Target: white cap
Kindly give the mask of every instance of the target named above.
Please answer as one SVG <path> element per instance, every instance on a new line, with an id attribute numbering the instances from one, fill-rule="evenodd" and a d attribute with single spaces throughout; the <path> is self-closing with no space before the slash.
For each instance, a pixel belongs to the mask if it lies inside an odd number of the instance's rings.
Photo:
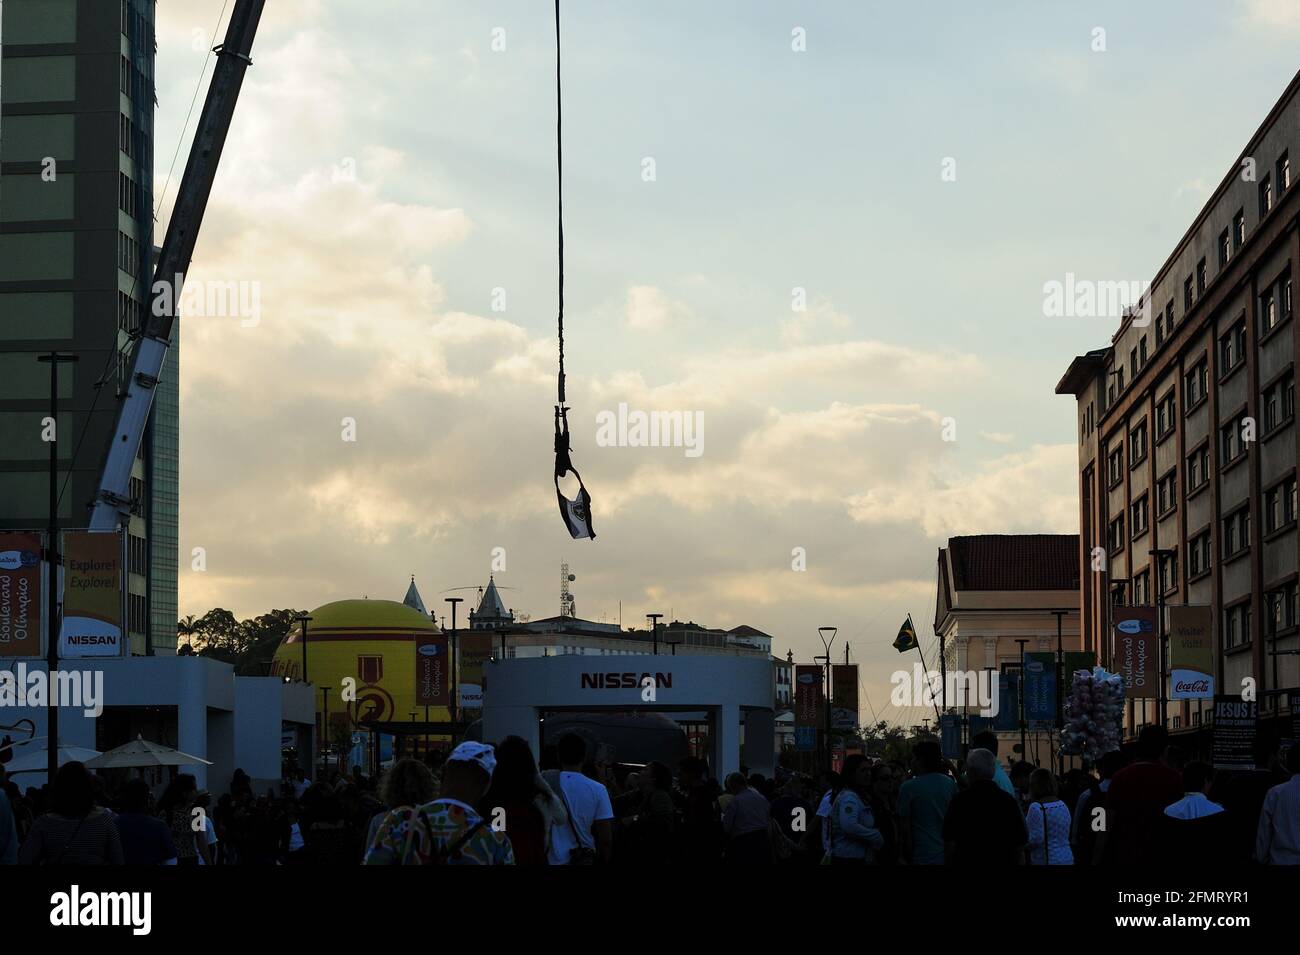
<path id="1" fill-rule="evenodd" d="M 496 765 L 496 761 L 493 746 L 477 742 L 467 741 L 458 745 L 451 753 L 448 758 L 448 762 L 468 762 L 477 764 L 491 779 Z"/>

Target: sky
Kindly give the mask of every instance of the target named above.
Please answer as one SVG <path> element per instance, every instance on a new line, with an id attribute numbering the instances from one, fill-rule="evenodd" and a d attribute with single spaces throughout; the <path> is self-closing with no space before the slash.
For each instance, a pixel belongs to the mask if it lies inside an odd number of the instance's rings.
<path id="1" fill-rule="evenodd" d="M 268 3 L 188 281 L 243 284 L 245 307 L 181 318 L 181 615 L 223 606 L 241 616 L 362 596 L 401 600 L 412 574 L 430 609 L 495 575 L 509 607 L 537 618 L 558 614 L 560 562 L 570 562 L 578 616 L 638 626 L 651 611 L 713 627 L 755 626 L 803 663 L 822 651 L 816 628 L 831 624 L 862 668 L 865 713 L 908 721 L 888 705 L 889 675 L 903 662 L 889 645 L 908 612 L 931 653 L 937 552 L 950 536 L 983 533 L 1077 533 L 1075 402 L 1053 391 L 1073 355 L 1105 345 L 1117 321 L 1044 316 L 1044 285 L 1070 274 L 1096 280 L 1150 280 L 1296 71 L 1300 2 L 1046 3 L 707 2 L 562 2 L 567 385 L 574 461 L 592 495 L 596 541 L 570 541 L 559 515 L 551 477 L 556 364 L 555 44 L 548 2 L 278 0 Z M 223 0 L 158 0 L 156 191 L 165 223 L 194 127 L 185 117 L 202 78 Z M 682 411 L 704 421 L 700 450 L 598 444 L 597 415 L 629 411 Z"/>

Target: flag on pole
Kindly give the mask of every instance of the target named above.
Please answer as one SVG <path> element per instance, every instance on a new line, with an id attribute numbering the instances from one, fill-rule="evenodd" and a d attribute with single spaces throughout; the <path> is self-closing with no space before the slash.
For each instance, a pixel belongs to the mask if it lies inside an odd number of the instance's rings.
<path id="1" fill-rule="evenodd" d="M 900 628 L 897 636 L 893 644 L 894 648 L 901 653 L 919 647 L 915 631 L 909 614 L 906 620 Z"/>

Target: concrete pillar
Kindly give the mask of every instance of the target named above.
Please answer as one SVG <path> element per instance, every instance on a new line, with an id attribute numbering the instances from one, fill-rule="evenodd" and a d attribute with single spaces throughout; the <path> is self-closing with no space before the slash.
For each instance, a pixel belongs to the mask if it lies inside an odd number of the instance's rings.
<path id="1" fill-rule="evenodd" d="M 750 767 L 751 772 L 758 772 L 769 778 L 773 776 L 776 762 L 775 741 L 775 716 L 773 710 L 763 709 L 750 709 L 744 713 L 744 740 L 741 753 L 741 762 Z"/>
<path id="2" fill-rule="evenodd" d="M 177 750 L 192 755 L 208 759 L 207 736 L 207 708 L 203 702 L 187 695 L 178 706 Z M 180 772 L 189 772 L 195 775 L 199 789 L 208 788 L 208 766 L 201 764 L 180 767 Z"/>
<path id="3" fill-rule="evenodd" d="M 535 756 L 540 759 L 541 751 L 541 734 L 536 706 L 514 706 L 488 705 L 483 708 L 482 729 L 482 741 L 494 745 L 510 735 L 520 736 L 528 743 Z M 557 742 L 552 738 L 551 743 Z"/>
<path id="4" fill-rule="evenodd" d="M 720 783 L 725 783 L 725 775 L 739 770 L 740 762 L 740 706 L 732 704 L 715 707 L 711 709 L 711 750 L 710 770 Z"/>

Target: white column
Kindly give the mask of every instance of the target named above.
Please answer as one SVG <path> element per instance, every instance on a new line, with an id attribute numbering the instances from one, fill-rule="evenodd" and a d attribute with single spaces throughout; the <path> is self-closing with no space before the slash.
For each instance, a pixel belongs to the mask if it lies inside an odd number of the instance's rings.
<path id="1" fill-rule="evenodd" d="M 725 783 L 726 774 L 740 770 L 740 735 L 739 731 L 740 715 L 739 705 L 727 704 L 712 709 L 712 753 L 710 771 L 721 783 Z"/>

